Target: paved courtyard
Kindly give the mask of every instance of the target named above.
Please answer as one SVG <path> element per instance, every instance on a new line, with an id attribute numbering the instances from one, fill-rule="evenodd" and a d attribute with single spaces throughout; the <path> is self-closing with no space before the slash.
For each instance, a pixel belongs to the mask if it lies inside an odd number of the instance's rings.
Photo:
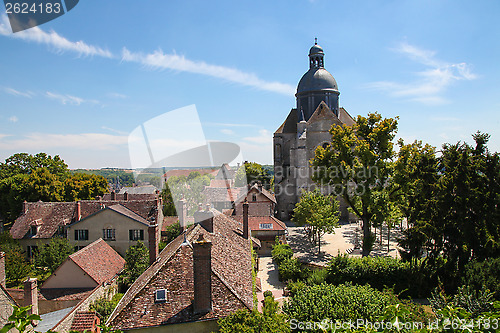
<path id="1" fill-rule="evenodd" d="M 347 254 L 350 256 L 361 256 L 361 250 L 356 248 L 360 248 L 362 243 L 362 231 L 359 223 L 351 223 L 343 224 L 339 227 L 335 229 L 335 233 L 324 234 L 321 238 L 321 253 L 318 255 L 318 246 L 312 244 L 307 238 L 305 232 L 304 227 L 295 226 L 291 223 L 287 223 L 289 232 L 288 241 L 294 252 L 294 254 L 300 261 L 325 266 L 331 258 L 340 254 Z M 382 246 L 380 243 L 380 229 L 377 230 L 376 240 L 370 256 L 387 256 L 396 257 L 399 255 L 397 249 L 397 239 L 400 235 L 400 231 L 399 226 L 391 230 L 389 245 L 389 252 L 387 249 L 387 228 L 383 226 L 382 233 Z"/>

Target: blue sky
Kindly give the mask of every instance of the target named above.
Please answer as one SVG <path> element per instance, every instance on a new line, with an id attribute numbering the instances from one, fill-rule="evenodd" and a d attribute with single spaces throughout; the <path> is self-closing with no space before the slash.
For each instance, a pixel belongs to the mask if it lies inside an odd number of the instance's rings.
<path id="1" fill-rule="evenodd" d="M 73 168 L 131 167 L 127 137 L 137 126 L 168 111 L 195 104 L 207 140 L 229 141 L 240 145 L 244 159 L 265 163 L 272 163 L 272 135 L 295 104 L 294 94 L 298 81 L 308 68 L 307 54 L 316 37 L 325 51 L 325 67 L 336 78 L 340 92 L 340 104 L 353 116 L 379 111 L 384 117 L 400 116 L 398 136 L 410 141 L 418 139 L 439 147 L 443 142 L 472 141 L 471 134 L 479 130 L 491 134 L 490 149 L 500 152 L 500 61 L 500 1 L 327 1 L 170 1 L 82 0 L 73 10 L 55 20 L 20 33 L 12 34 L 3 7 L 0 13 L 0 160 L 18 152 L 58 154 Z M 175 123 L 164 127 L 165 133 L 174 133 Z"/>

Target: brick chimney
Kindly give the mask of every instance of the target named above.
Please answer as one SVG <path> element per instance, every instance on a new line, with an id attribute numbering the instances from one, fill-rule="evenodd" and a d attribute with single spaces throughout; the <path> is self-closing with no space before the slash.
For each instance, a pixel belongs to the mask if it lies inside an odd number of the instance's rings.
<path id="1" fill-rule="evenodd" d="M 199 205 L 199 210 L 196 212 L 194 214 L 195 223 L 199 223 L 204 229 L 211 233 L 213 233 L 213 223 L 214 215 L 212 211 L 210 209 L 210 204 L 207 204 L 206 210 L 204 212 L 203 209 L 202 204 Z"/>
<path id="2" fill-rule="evenodd" d="M 124 199 L 125 201 L 128 200 L 128 192 L 124 192 Z"/>
<path id="3" fill-rule="evenodd" d="M 111 193 L 111 200 L 116 200 L 116 192 L 113 190 Z"/>
<path id="4" fill-rule="evenodd" d="M 6 288 L 6 280 L 5 261 L 5 252 L 0 252 L 0 285 L 4 288 Z"/>
<path id="5" fill-rule="evenodd" d="M 156 260 L 158 256 L 158 225 L 154 220 L 150 222 L 150 224 L 148 228 L 149 256 L 150 265 L 154 263 Z"/>
<path id="6" fill-rule="evenodd" d="M 199 237 L 193 244 L 193 265 L 194 287 L 194 296 L 193 307 L 195 313 L 205 313 L 212 310 L 211 269 L 211 251 L 212 243 L 209 241 L 204 239 L 201 233 Z"/>
<path id="7" fill-rule="evenodd" d="M 249 205 L 245 197 L 245 200 L 243 204 L 243 237 L 246 239 L 250 238 L 249 237 L 249 215 L 248 213 L 249 209 Z"/>
<path id="8" fill-rule="evenodd" d="M 80 221 L 81 219 L 81 205 L 80 201 L 77 201 L 77 210 L 76 217 L 77 221 Z"/>
<path id="9" fill-rule="evenodd" d="M 35 278 L 30 278 L 28 277 L 24 282 L 24 298 L 23 300 L 24 306 L 32 305 L 31 309 L 28 312 L 28 314 L 38 314 L 38 300 L 37 279 Z"/>
<path id="10" fill-rule="evenodd" d="M 27 210 L 27 203 L 26 199 L 23 203 L 22 214 L 26 214 Z"/>
<path id="11" fill-rule="evenodd" d="M 180 201 L 179 199 L 178 205 L 177 205 L 179 209 L 178 215 L 181 232 L 184 232 L 187 228 L 187 206 L 186 201 L 185 199 L 181 199 Z"/>
<path id="12" fill-rule="evenodd" d="M 258 188 L 259 192 L 262 192 L 263 187 L 262 182 L 259 181 L 258 184 Z"/>

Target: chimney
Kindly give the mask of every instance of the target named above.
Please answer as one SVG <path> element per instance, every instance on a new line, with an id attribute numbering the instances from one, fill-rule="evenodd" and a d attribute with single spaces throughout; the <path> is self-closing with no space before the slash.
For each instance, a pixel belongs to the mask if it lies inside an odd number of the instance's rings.
<path id="1" fill-rule="evenodd" d="M 249 237 L 249 217 L 248 215 L 249 205 L 245 197 L 245 200 L 243 204 L 243 237 L 246 239 L 250 238 Z"/>
<path id="2" fill-rule="evenodd" d="M 199 223 L 204 229 L 211 233 L 213 233 L 213 220 L 214 216 L 213 212 L 209 210 L 210 204 L 207 204 L 207 208 L 204 212 L 201 203 L 199 206 L 199 210 L 196 212 L 194 214 L 195 223 Z"/>
<path id="3" fill-rule="evenodd" d="M 178 213 L 179 222 L 181 230 L 181 232 L 184 232 L 187 228 L 187 209 L 186 200 L 184 199 L 180 199 L 178 203 L 179 212 Z"/>
<path id="4" fill-rule="evenodd" d="M 111 193 L 111 200 L 116 200 L 116 192 L 113 190 Z"/>
<path id="5" fill-rule="evenodd" d="M 193 307 L 195 313 L 205 313 L 212 310 L 211 269 L 211 251 L 212 243 L 204 239 L 201 233 L 199 237 L 193 244 L 193 265 L 194 287 L 194 296 Z"/>
<path id="6" fill-rule="evenodd" d="M 125 201 L 128 200 L 128 192 L 124 192 L 124 199 Z"/>
<path id="7" fill-rule="evenodd" d="M 5 252 L 0 252 L 0 285 L 4 288 L 6 288 L 6 281 L 5 262 Z"/>
<path id="8" fill-rule="evenodd" d="M 77 201 L 77 210 L 76 217 L 77 221 L 80 221 L 81 219 L 81 205 L 80 201 Z"/>
<path id="9" fill-rule="evenodd" d="M 259 192 L 262 192 L 263 187 L 262 182 L 259 181 L 258 184 L 258 188 Z"/>
<path id="10" fill-rule="evenodd" d="M 28 277 L 24 282 L 24 306 L 32 305 L 31 309 L 28 312 L 28 314 L 38 314 L 38 300 L 37 279 L 35 278 L 30 278 Z"/>
<path id="11" fill-rule="evenodd" d="M 154 263 L 156 260 L 158 256 L 158 225 L 154 220 L 149 223 L 148 231 L 149 253 L 149 257 L 150 265 Z"/>
<path id="12" fill-rule="evenodd" d="M 27 210 L 27 203 L 26 199 L 23 203 L 23 207 L 22 212 L 24 214 L 26 214 Z"/>

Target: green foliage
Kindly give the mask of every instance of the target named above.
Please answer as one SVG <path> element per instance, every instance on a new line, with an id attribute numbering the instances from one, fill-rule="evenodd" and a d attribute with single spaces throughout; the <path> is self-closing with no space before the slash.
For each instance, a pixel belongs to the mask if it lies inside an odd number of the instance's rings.
<path id="1" fill-rule="evenodd" d="M 424 296 L 428 293 L 427 286 L 420 285 L 417 276 L 421 273 L 417 270 L 412 268 L 410 263 L 389 257 L 371 257 L 355 258 L 344 255 L 332 258 L 327 269 L 328 273 L 327 282 L 335 284 L 340 284 L 352 281 L 357 284 L 363 285 L 367 284 L 379 290 L 383 290 L 386 288 L 393 288 L 396 293 L 409 294 L 413 296 Z"/>
<path id="2" fill-rule="evenodd" d="M 191 215 L 198 209 L 198 204 L 205 201 L 205 197 L 203 193 L 204 187 L 210 185 L 210 175 L 202 175 L 196 171 L 190 173 L 188 177 L 182 176 L 173 176 L 168 179 L 167 187 L 171 197 L 167 197 L 169 193 L 165 192 L 167 200 L 169 213 L 173 212 L 175 208 L 173 205 L 175 200 L 179 200 L 182 198 L 186 199 L 188 214 Z M 176 216 L 176 213 L 172 214 Z"/>
<path id="3" fill-rule="evenodd" d="M 315 152 L 315 156 L 311 161 L 311 165 L 314 169 L 313 180 L 320 185 L 328 185 L 343 188 L 342 196 L 359 218 L 363 220 L 363 234 L 364 238 L 370 237 L 371 222 L 374 214 L 382 212 L 377 199 L 381 193 L 386 193 L 390 191 L 386 185 L 391 175 L 392 169 L 392 160 L 394 153 L 392 141 L 397 130 L 397 119 L 388 118 L 384 119 L 377 113 L 371 113 L 366 117 L 358 116 L 354 125 L 350 126 L 332 126 L 329 133 L 332 135 L 331 144 L 325 147 L 319 146 Z M 370 251 L 369 247 L 364 247 L 362 256 L 367 256 Z"/>
<path id="4" fill-rule="evenodd" d="M 11 315 L 9 316 L 8 321 L 0 330 L 0 333 L 6 333 L 12 329 L 17 329 L 18 332 L 23 333 L 29 331 L 33 331 L 31 326 L 33 321 L 40 321 L 40 316 L 36 314 L 28 314 L 28 312 L 31 308 L 31 305 L 23 307 L 19 307 L 15 305 L 12 305 L 13 311 Z"/>
<path id="5" fill-rule="evenodd" d="M 328 276 L 330 272 L 326 269 L 322 268 L 320 269 L 316 269 L 312 270 L 310 274 L 307 278 L 307 285 L 321 284 L 327 281 Z"/>
<path id="6" fill-rule="evenodd" d="M 8 231 L 4 231 L 4 232 L 0 234 L 0 250 L 6 253 L 6 260 L 5 264 L 6 274 L 6 283 L 7 287 L 16 287 L 20 285 L 22 281 L 26 279 L 32 271 L 33 269 L 32 265 L 27 261 L 22 249 L 17 240 L 14 240 Z"/>
<path id="7" fill-rule="evenodd" d="M 96 311 L 99 315 L 101 319 L 101 322 L 105 323 L 123 296 L 124 295 L 120 293 L 116 293 L 111 299 L 104 297 L 96 300 L 90 304 L 90 311 Z"/>
<path id="8" fill-rule="evenodd" d="M 300 199 L 293 211 L 293 216 L 292 220 L 300 225 L 309 225 L 312 229 L 312 233 L 316 236 L 318 244 L 318 255 L 320 252 L 321 236 L 325 233 L 333 233 L 338 225 L 339 217 L 339 205 L 337 200 L 331 195 L 327 196 L 324 195 L 317 189 L 313 191 L 306 191 L 302 192 Z"/>
<path id="9" fill-rule="evenodd" d="M 121 281 L 125 288 L 127 288 L 146 270 L 149 265 L 149 252 L 147 248 L 142 241 L 137 241 L 137 244 L 128 248 L 126 252 L 125 259 L 126 262 L 124 272 L 122 273 L 122 277 Z"/>
<path id="10" fill-rule="evenodd" d="M 39 246 L 39 250 L 34 259 L 34 263 L 37 268 L 44 270 L 46 268 L 51 274 L 65 261 L 68 256 L 74 252 L 74 248 L 69 242 L 66 238 L 61 238 L 57 237 L 51 239 L 48 243 L 40 247 Z"/>
<path id="11" fill-rule="evenodd" d="M 320 322 L 326 318 L 333 321 L 338 320 L 344 321 L 349 320 L 363 319 L 374 321 L 383 314 L 385 307 L 394 301 L 388 294 L 376 290 L 368 286 L 363 286 L 347 284 L 335 286 L 327 284 L 308 286 L 299 290 L 283 305 L 283 310 L 289 317 L 301 321 L 315 321 Z"/>
<path id="12" fill-rule="evenodd" d="M 59 156 L 52 157 L 43 153 L 32 155 L 21 153 L 9 157 L 4 163 L 0 163 L 0 213 L 8 223 L 15 220 L 21 212 L 23 201 L 35 202 L 39 200 L 47 202 L 68 201 L 83 199 L 94 199 L 97 195 L 101 195 L 107 191 L 107 182 L 100 176 L 77 174 L 71 175 L 66 164 Z"/>
<path id="13" fill-rule="evenodd" d="M 481 262 L 473 261 L 466 265 L 462 279 L 462 283 L 471 287 L 476 290 L 488 289 L 493 293 L 496 300 L 500 300 L 500 257 L 498 258 L 489 258 Z"/>
<path id="14" fill-rule="evenodd" d="M 165 239 L 166 244 L 170 243 L 173 240 L 178 237 L 181 233 L 180 223 L 178 222 L 175 223 L 167 227 L 166 228 L 165 233 L 166 231 L 166 241 Z"/>
<path id="15" fill-rule="evenodd" d="M 304 278 L 308 274 L 307 270 L 303 268 L 301 263 L 299 262 L 297 258 L 292 257 L 286 259 L 279 264 L 278 269 L 279 273 L 279 277 L 281 281 L 288 281 L 290 280 L 295 281 Z"/>
<path id="16" fill-rule="evenodd" d="M 487 289 L 481 290 L 475 290 L 469 286 L 464 285 L 460 287 L 455 295 L 451 296 L 446 296 L 443 291 L 437 288 L 432 294 L 432 296 L 429 300 L 434 312 L 437 313 L 442 310 L 448 308 L 461 308 L 468 312 L 471 318 L 475 318 L 485 312 L 493 311 L 493 294 Z"/>
<path id="17" fill-rule="evenodd" d="M 277 241 L 275 245 L 273 246 L 271 254 L 274 261 L 277 265 L 280 265 L 283 261 L 292 257 L 293 255 L 293 251 L 290 246 L 289 244 L 283 244 L 278 241 Z"/>
<path id="18" fill-rule="evenodd" d="M 170 188 L 166 183 L 165 186 L 161 192 L 161 195 L 163 203 L 163 215 L 166 216 L 176 216 L 177 214 L 175 205 Z"/>
<path id="19" fill-rule="evenodd" d="M 101 169 L 90 169 L 92 170 L 84 169 L 77 169 L 72 172 L 79 173 L 90 174 L 104 177 L 108 183 L 117 183 L 117 179 L 121 185 L 129 187 L 134 185 L 134 175 L 133 171 L 128 169 L 108 168 L 103 168 Z M 143 170 L 140 176 L 143 180 L 145 177 L 144 172 Z"/>
<path id="20" fill-rule="evenodd" d="M 279 304 L 275 301 L 273 296 L 269 296 L 264 299 L 262 314 L 256 310 L 251 311 L 243 310 L 239 310 L 232 314 L 224 318 L 218 319 L 219 332 L 224 333 L 231 333 L 235 332 L 248 333 L 267 333 L 271 332 L 284 333 L 290 332 L 290 328 L 285 315 L 279 312 Z"/>
<path id="21" fill-rule="evenodd" d="M 271 181 L 272 177 L 271 169 L 267 167 L 254 162 L 245 162 L 237 171 L 235 175 L 235 186 L 240 187 L 247 186 L 247 184 L 253 184 L 257 182 L 261 182 L 265 188 L 270 188 Z"/>

